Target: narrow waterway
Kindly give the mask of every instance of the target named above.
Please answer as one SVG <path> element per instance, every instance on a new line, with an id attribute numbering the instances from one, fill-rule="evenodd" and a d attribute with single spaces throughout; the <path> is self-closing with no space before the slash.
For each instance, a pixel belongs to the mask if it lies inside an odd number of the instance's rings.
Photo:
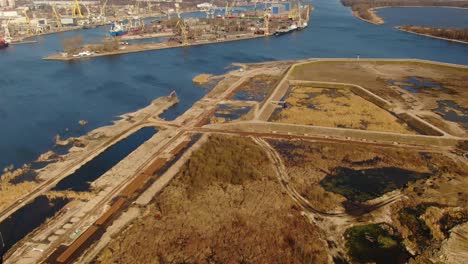
<path id="1" fill-rule="evenodd" d="M 97 179 L 145 142 L 153 136 L 158 131 L 154 128 L 148 126 L 147 128 L 143 128 L 117 143 L 109 148 L 92 160 L 85 164 L 72 174 L 61 181 L 52 189 L 55 190 L 89 191 L 90 183 Z"/>
<path id="2" fill-rule="evenodd" d="M 2 255 L 5 253 L 15 244 L 31 232 L 42 224 L 49 218 L 53 216 L 67 204 L 68 200 L 62 198 L 50 199 L 45 196 L 39 196 L 30 203 L 25 206 L 0 223 L 0 239 L 2 239 L 0 246 L 0 263 Z"/>
<path id="3" fill-rule="evenodd" d="M 97 127 L 109 124 L 121 114 L 139 109 L 155 98 L 176 90 L 181 102 L 166 115 L 172 118 L 182 113 L 205 94 L 206 90 L 192 84 L 191 80 L 196 74 L 206 73 L 221 74 L 232 62 L 256 62 L 287 59 L 299 59 L 313 57 L 347 57 L 416 58 L 463 64 L 468 64 L 468 46 L 420 37 L 394 30 L 390 27 L 369 24 L 353 17 L 349 9 L 342 6 L 339 0 L 317 0 L 313 2 L 315 7 L 308 28 L 303 31 L 277 37 L 148 52 L 90 59 L 74 62 L 45 61 L 40 58 L 61 50 L 61 41 L 69 36 L 83 35 L 87 41 L 99 41 L 106 33 L 106 28 L 89 29 L 40 37 L 38 43 L 34 44 L 13 46 L 0 52 L 2 71 L 0 75 L 0 122 L 2 126 L 0 133 L 0 168 L 12 164 L 18 166 L 36 159 L 39 155 L 53 147 L 55 134 L 59 134 L 64 137 L 81 135 Z M 89 124 L 83 127 L 78 124 L 78 120 L 87 120 Z"/>
<path id="4" fill-rule="evenodd" d="M 58 183 L 53 189 L 59 191 L 63 190 L 82 191 L 89 191 L 90 183 L 97 179 L 150 138 L 158 131 L 152 127 L 147 127 L 139 130 L 128 137 L 120 141 L 81 167 L 75 172 Z M 16 243 L 22 239 L 28 234 L 45 222 L 47 218 L 51 217 L 61 210 L 68 200 L 60 198 L 50 199 L 45 196 L 40 196 L 17 211 L 4 221 L 0 223 L 0 239 L 3 239 L 4 246 L 0 245 L 0 257 Z"/>

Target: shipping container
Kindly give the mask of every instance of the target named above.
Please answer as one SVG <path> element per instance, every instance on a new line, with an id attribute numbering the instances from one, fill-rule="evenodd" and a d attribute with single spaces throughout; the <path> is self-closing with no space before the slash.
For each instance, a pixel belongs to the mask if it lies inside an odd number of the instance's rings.
<path id="1" fill-rule="evenodd" d="M 167 159 L 165 158 L 158 158 L 145 170 L 144 174 L 146 174 L 151 175 L 151 176 L 155 174 L 157 170 L 158 170 L 166 163 Z"/>
<path id="2" fill-rule="evenodd" d="M 173 154 L 171 155 L 176 155 L 187 146 L 189 145 L 190 141 L 184 141 L 181 143 L 169 153 Z"/>
<path id="3" fill-rule="evenodd" d="M 119 209 L 123 206 L 126 200 L 125 198 L 119 198 L 112 206 L 109 210 L 102 215 L 95 223 L 95 225 L 101 226 L 105 224 Z"/>
<path id="4" fill-rule="evenodd" d="M 93 236 L 99 228 L 96 226 L 92 225 L 73 242 L 57 259 L 58 264 L 59 263 L 68 263 L 70 262 L 72 257 L 85 243 L 87 241 L 91 238 L 92 234 Z"/>
<path id="5" fill-rule="evenodd" d="M 132 197 L 135 192 L 140 188 L 143 187 L 143 186 L 150 177 L 150 175 L 141 173 L 143 174 L 138 175 L 132 182 L 125 187 L 121 193 L 123 196 L 128 198 Z"/>

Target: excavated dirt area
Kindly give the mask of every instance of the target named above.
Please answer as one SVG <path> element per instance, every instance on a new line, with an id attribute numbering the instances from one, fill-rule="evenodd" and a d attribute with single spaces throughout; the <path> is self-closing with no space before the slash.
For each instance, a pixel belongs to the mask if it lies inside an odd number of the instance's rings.
<path id="1" fill-rule="evenodd" d="M 294 203 L 282 189 L 263 150 L 250 139 L 246 138 L 222 136 L 211 136 L 207 143 L 195 152 L 178 175 L 155 199 L 153 204 L 147 209 L 147 213 L 130 226 L 109 245 L 96 259 L 100 263 L 324 263 L 328 261 L 325 242 L 320 239 L 319 229 L 308 221 Z"/>
<path id="2" fill-rule="evenodd" d="M 448 153 L 438 153 L 392 147 L 383 147 L 349 143 L 334 143 L 276 140 L 269 140 L 270 144 L 280 153 L 289 175 L 289 183 L 318 210 L 329 212 L 345 212 L 355 217 L 356 223 L 345 226 L 347 236 L 346 247 L 349 259 L 359 262 L 362 258 L 376 255 L 374 259 L 366 259 L 366 261 L 377 261 L 394 252 L 400 252 L 398 264 L 404 262 L 409 258 L 414 263 L 428 263 L 428 258 L 448 259 L 459 258 L 446 246 L 449 237 L 453 235 L 451 229 L 468 221 L 468 196 L 466 192 L 468 181 L 466 177 L 467 164 L 458 157 L 453 157 Z M 387 241 L 393 249 L 385 251 L 385 247 L 377 248 L 364 238 L 369 233 L 359 231 L 375 228 L 370 224 L 385 223 L 390 226 L 385 228 L 393 239 Z M 460 240 L 453 239 L 450 243 L 451 247 L 460 247 Z M 371 248 L 364 248 L 366 244 Z M 450 252 L 450 256 L 443 252 Z M 441 245 L 445 245 L 442 251 Z"/>
<path id="3" fill-rule="evenodd" d="M 468 89 L 466 89 L 466 81 L 468 77 L 468 68 L 447 66 L 436 64 L 412 61 L 373 61 L 369 60 L 349 61 L 332 61 L 312 62 L 298 66 L 291 75 L 291 79 L 317 81 L 349 83 L 359 85 L 386 99 L 404 109 L 413 110 L 422 118 L 454 135 L 461 136 L 466 136 L 467 117 L 466 112 L 468 108 Z M 449 102 L 448 108 L 444 102 Z"/>
<path id="4" fill-rule="evenodd" d="M 270 120 L 279 122 L 297 124 L 357 129 L 415 134 L 416 133 L 396 117 L 385 110 L 357 95 L 347 89 L 334 89 L 307 87 L 300 87 L 293 87 L 286 100 L 286 108 L 280 110 L 274 113 Z"/>

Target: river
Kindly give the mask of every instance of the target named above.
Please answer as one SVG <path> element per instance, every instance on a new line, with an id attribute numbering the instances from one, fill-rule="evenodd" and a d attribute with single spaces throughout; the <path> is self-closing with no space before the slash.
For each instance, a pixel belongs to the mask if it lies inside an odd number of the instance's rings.
<path id="1" fill-rule="evenodd" d="M 468 46 L 413 35 L 397 31 L 388 26 L 376 26 L 354 18 L 349 9 L 342 6 L 338 0 L 317 0 L 313 2 L 315 7 L 308 28 L 303 31 L 277 37 L 209 45 L 96 58 L 73 62 L 45 61 L 40 58 L 61 50 L 61 39 L 82 34 L 88 41 L 97 41 L 105 35 L 106 28 L 99 28 L 69 32 L 41 37 L 37 44 L 19 45 L 0 51 L 0 63 L 2 70 L 0 77 L 0 168 L 12 164 L 18 166 L 36 159 L 39 155 L 53 147 L 55 134 L 64 137 L 81 135 L 95 128 L 106 125 L 123 113 L 134 111 L 149 104 L 154 98 L 165 95 L 176 89 L 181 102 L 169 112 L 168 117 L 174 117 L 182 113 L 206 93 L 205 89 L 195 86 L 191 80 L 195 75 L 202 73 L 222 74 L 232 62 L 254 62 L 315 57 L 347 57 L 416 58 L 468 65 Z M 85 127 L 78 124 L 78 120 L 88 120 Z"/>

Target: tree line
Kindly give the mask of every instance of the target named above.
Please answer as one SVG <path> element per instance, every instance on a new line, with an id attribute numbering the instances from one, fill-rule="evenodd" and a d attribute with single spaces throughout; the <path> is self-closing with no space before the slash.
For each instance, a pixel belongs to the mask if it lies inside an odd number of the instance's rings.
<path id="1" fill-rule="evenodd" d="M 445 28 L 441 28 L 425 27 L 409 25 L 404 25 L 397 28 L 399 29 L 416 33 L 428 35 L 438 37 L 455 40 L 463 41 L 468 42 L 468 29 Z"/>
<path id="2" fill-rule="evenodd" d="M 369 10 L 370 8 L 385 7 L 410 6 L 440 6 L 461 7 L 468 8 L 468 1 L 464 0 L 456 1 L 434 0 L 341 0 L 343 5 L 349 7 L 360 17 L 367 20 L 372 20 L 373 17 Z"/>

